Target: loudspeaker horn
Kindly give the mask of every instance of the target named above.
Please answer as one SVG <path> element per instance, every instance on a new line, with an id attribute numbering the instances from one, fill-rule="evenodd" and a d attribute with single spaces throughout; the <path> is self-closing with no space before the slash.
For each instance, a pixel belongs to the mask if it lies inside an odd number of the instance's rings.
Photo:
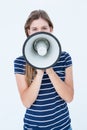
<path id="1" fill-rule="evenodd" d="M 31 35 L 26 39 L 24 43 L 22 53 L 23 51 L 23 55 L 28 64 L 37 69 L 46 69 L 52 67 L 58 60 L 60 56 L 61 52 L 61 46 L 59 41 L 53 34 L 45 32 L 38 32 L 36 33 L 35 33 Z"/>

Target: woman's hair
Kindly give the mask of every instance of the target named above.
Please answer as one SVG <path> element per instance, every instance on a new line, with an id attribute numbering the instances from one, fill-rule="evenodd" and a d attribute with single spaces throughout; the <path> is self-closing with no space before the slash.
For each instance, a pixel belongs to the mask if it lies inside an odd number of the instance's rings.
<path id="1" fill-rule="evenodd" d="M 26 21 L 25 26 L 24 27 L 27 38 L 29 36 L 28 31 L 29 28 L 30 30 L 30 26 L 33 21 L 38 19 L 41 18 L 45 20 L 45 22 L 46 20 L 50 28 L 51 27 L 53 30 L 53 24 L 50 19 L 47 13 L 43 10 L 35 10 L 31 12 L 27 20 Z M 28 64 L 26 64 L 26 80 L 29 86 L 32 80 L 33 77 L 34 79 L 34 77 L 36 73 L 35 74 L 35 69 Z"/>

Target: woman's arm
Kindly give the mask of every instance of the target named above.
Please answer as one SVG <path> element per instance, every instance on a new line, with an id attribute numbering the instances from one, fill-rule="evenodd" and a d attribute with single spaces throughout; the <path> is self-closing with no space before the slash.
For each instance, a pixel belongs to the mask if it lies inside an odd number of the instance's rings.
<path id="1" fill-rule="evenodd" d="M 36 75 L 33 81 L 30 85 L 29 87 L 26 82 L 25 76 L 26 75 L 16 74 L 16 79 L 18 88 L 22 102 L 23 103 L 25 107 L 30 107 L 36 99 L 38 95 L 39 90 L 40 88 L 43 75 L 43 71 L 38 70 Z"/>
<path id="2" fill-rule="evenodd" d="M 56 74 L 52 68 L 46 70 L 46 72 L 48 75 L 54 87 L 57 92 L 61 97 L 62 98 L 67 102 L 71 102 L 73 99 L 74 92 L 73 83 L 72 69 L 72 65 L 71 67 L 66 68 L 66 70 L 65 74 L 66 72 L 65 76 L 66 74 L 65 81 L 62 81 L 58 75 Z"/>

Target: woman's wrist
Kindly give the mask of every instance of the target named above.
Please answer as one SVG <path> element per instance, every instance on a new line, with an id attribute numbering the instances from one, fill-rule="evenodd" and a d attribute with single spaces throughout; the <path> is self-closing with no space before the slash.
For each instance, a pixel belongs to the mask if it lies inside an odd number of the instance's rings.
<path id="1" fill-rule="evenodd" d="M 52 68 L 48 68 L 50 69 L 46 69 L 46 73 L 49 75 L 53 74 L 53 72 L 54 72 Z"/>
<path id="2" fill-rule="evenodd" d="M 43 77 L 44 71 L 45 70 L 37 70 L 37 76 L 39 77 Z"/>

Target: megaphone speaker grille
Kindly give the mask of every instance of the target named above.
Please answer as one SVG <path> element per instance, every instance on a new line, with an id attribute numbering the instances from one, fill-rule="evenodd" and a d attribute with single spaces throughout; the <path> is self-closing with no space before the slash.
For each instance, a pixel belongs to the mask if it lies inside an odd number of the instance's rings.
<path id="1" fill-rule="evenodd" d="M 53 35 L 49 33 L 45 32 L 40 32 L 33 34 L 26 39 L 23 46 L 23 55 L 25 58 L 28 64 L 37 69 L 46 69 L 54 65 L 58 60 L 60 56 L 61 52 L 61 46 L 59 40 Z"/>

